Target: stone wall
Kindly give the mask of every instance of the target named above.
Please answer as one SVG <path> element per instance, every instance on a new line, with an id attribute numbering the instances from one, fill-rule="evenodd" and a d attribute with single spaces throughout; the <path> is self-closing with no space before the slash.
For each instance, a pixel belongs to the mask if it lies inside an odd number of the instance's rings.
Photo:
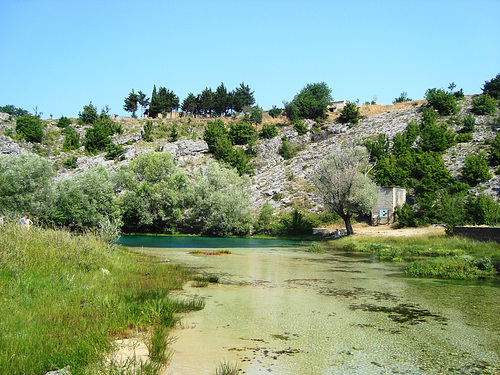
<path id="1" fill-rule="evenodd" d="M 500 227 L 472 227 L 458 226 L 453 228 L 453 235 L 460 235 L 478 240 L 485 241 L 492 241 L 500 243 Z"/>
<path id="2" fill-rule="evenodd" d="M 401 206 L 405 203 L 406 199 L 406 188 L 397 187 L 391 186 L 393 187 L 381 187 L 377 203 L 373 206 L 372 211 L 372 225 L 385 224 L 390 224 L 394 223 L 395 219 L 395 208 Z"/>

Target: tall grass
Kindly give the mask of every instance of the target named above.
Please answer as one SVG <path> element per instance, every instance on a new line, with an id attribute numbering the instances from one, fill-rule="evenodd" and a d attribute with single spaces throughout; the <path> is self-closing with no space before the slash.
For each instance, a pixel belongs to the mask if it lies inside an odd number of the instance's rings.
<path id="1" fill-rule="evenodd" d="M 457 236 L 439 235 L 431 235 L 429 236 L 390 237 L 358 237 L 354 236 L 346 237 L 328 243 L 328 247 L 351 252 L 364 252 L 374 254 L 381 260 L 397 262 L 406 260 L 412 262 L 405 273 L 415 276 L 452 278 L 457 279 L 471 279 L 492 276 L 496 274 L 493 264 L 500 264 L 500 244 L 492 242 L 484 242 Z"/>
<path id="2" fill-rule="evenodd" d="M 112 340 L 127 336 L 132 329 L 151 333 L 152 360 L 163 362 L 169 357 L 161 348 L 168 345 L 166 330 L 175 324 L 177 312 L 203 308 L 203 302 L 173 300 L 168 298 L 169 291 L 180 288 L 189 278 L 188 272 L 181 268 L 160 262 L 156 262 L 151 258 L 112 248 L 95 235 L 74 236 L 64 231 L 39 229 L 34 227 L 28 231 L 17 225 L 2 225 L 0 229 L 0 361 L 0 374 L 41 374 L 70 365 L 72 374 L 98 373 L 97 369 L 103 366 L 103 354 L 112 351 Z M 142 373 L 155 373 L 160 367 L 150 364 L 142 369 Z"/>

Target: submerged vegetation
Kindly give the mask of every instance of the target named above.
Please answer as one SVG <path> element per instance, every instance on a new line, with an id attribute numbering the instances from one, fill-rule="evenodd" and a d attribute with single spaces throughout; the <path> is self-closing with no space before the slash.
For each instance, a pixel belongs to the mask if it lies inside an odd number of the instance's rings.
<path id="1" fill-rule="evenodd" d="M 405 268 L 405 274 L 413 276 L 458 279 L 475 279 L 493 276 L 496 274 L 494 264 L 500 264 L 500 245 L 493 242 L 482 242 L 460 237 L 452 237 L 444 235 L 434 235 L 430 236 L 396 237 L 375 238 L 371 237 L 352 237 L 342 239 L 328 243 L 333 248 L 350 252 L 362 252 L 375 254 L 379 260 L 397 262 L 407 261 L 411 263 Z"/>
<path id="2" fill-rule="evenodd" d="M 170 291 L 180 288 L 191 277 L 186 270 L 145 256 L 118 249 L 93 234 L 74 236 L 65 231 L 40 229 L 35 226 L 29 230 L 13 224 L 0 225 L 0 292 L 3 297 L 0 301 L 0 325 L 2 333 L 0 337 L 0 374 L 40 374 L 70 366 L 72 374 L 125 373 L 123 369 L 111 369 L 114 362 L 107 362 L 102 354 L 113 352 L 112 341 L 132 336 L 142 337 L 149 347 L 150 362 L 142 365 L 141 374 L 156 374 L 169 357 L 167 346 L 169 342 L 167 332 L 177 321 L 176 313 L 202 309 L 205 304 L 200 300 L 178 300 L 169 297 Z"/>

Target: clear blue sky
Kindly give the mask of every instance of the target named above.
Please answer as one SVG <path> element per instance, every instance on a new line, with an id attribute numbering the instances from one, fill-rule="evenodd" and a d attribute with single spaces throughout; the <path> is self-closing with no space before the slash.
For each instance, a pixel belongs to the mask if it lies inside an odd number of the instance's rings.
<path id="1" fill-rule="evenodd" d="M 74 118 L 90 100 L 100 109 L 109 104 L 112 114 L 127 115 L 123 108 L 123 100 L 132 89 L 141 90 L 150 96 L 154 84 L 172 90 L 182 100 L 191 92 L 198 95 L 206 86 L 215 90 L 222 81 L 230 91 L 243 82 L 253 90 L 256 102 L 267 111 L 273 105 L 282 106 L 282 100 L 290 101 L 307 83 L 326 82 L 331 89 L 334 99 L 369 101 L 376 95 L 379 103 L 389 104 L 404 91 L 412 99 L 422 99 L 427 88 L 447 88 L 452 81 L 467 94 L 480 93 L 484 82 L 500 74 L 500 0 L 434 0 L 430 1 L 396 0 L 337 1 L 333 0 L 188 0 L 178 1 L 84 0 L 0 0 L 0 106 L 10 104 L 32 111 L 36 106 L 44 118 L 65 116 Z"/>

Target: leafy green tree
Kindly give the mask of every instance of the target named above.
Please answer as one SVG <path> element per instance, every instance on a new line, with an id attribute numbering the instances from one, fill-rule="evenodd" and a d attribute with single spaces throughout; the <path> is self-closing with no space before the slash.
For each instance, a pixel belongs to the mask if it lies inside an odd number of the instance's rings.
<path id="1" fill-rule="evenodd" d="M 0 109 L 0 113 L 7 113 L 12 116 L 15 117 L 20 117 L 28 114 L 30 113 L 26 110 L 21 108 L 17 108 L 13 105 L 8 105 L 4 106 L 1 106 Z"/>
<path id="2" fill-rule="evenodd" d="M 375 140 L 369 139 L 363 142 L 363 144 L 367 149 L 370 155 L 370 161 L 377 161 L 385 157 L 389 154 L 390 146 L 390 141 L 389 137 L 385 134 L 381 133 Z"/>
<path id="3" fill-rule="evenodd" d="M 72 230 L 80 231 L 98 228 L 101 221 L 108 219 L 116 219 L 118 214 L 116 203 L 114 199 L 114 187 L 110 177 L 109 173 L 103 165 L 97 168 L 72 177 L 66 178 L 61 180 L 56 183 L 55 188 L 54 208 L 48 217 L 48 221 L 56 225 L 66 227 Z"/>
<path id="4" fill-rule="evenodd" d="M 491 97 L 499 101 L 500 97 L 500 73 L 498 74 L 497 74 L 495 78 L 494 78 L 489 81 L 485 81 L 485 83 L 482 90 L 483 90 L 483 94 L 487 94 Z"/>
<path id="5" fill-rule="evenodd" d="M 486 154 L 483 152 L 476 154 L 467 154 L 465 159 L 465 163 L 462 169 L 462 176 L 467 183 L 472 186 L 475 186 L 480 183 L 485 182 L 491 179 L 492 175 L 490 171 L 488 166 Z"/>
<path id="6" fill-rule="evenodd" d="M 217 88 L 214 94 L 213 101 L 213 108 L 218 117 L 227 114 L 231 106 L 231 98 L 226 88 L 222 82 Z"/>
<path id="7" fill-rule="evenodd" d="M 431 88 L 427 90 L 425 96 L 430 106 L 437 110 L 440 115 L 452 115 L 458 113 L 458 108 L 456 98 L 453 94 L 442 89 Z"/>
<path id="8" fill-rule="evenodd" d="M 351 222 L 351 217 L 357 213 L 366 213 L 370 212 L 371 208 L 378 198 L 379 188 L 367 175 L 371 166 L 369 162 L 369 155 L 366 148 L 357 147 L 353 149 L 352 148 L 342 149 L 336 153 L 332 153 L 319 164 L 314 173 L 313 180 L 319 194 L 329 211 L 334 212 L 340 216 L 344 221 L 348 235 L 354 234 Z"/>
<path id="9" fill-rule="evenodd" d="M 235 170 L 225 168 L 216 162 L 209 164 L 207 168 L 200 169 L 196 175 L 191 187 L 191 202 L 187 214 L 188 218 L 186 222 L 194 232 L 215 236 L 244 235 L 250 233 L 253 221 L 250 198 L 247 194 L 250 180 L 246 177 L 240 177 Z"/>
<path id="10" fill-rule="evenodd" d="M 208 122 L 207 127 L 203 135 L 203 139 L 207 144 L 210 152 L 213 153 L 215 149 L 215 145 L 216 141 L 220 138 L 227 138 L 227 130 L 222 120 L 218 119 L 214 121 Z"/>
<path id="11" fill-rule="evenodd" d="M 138 108 L 139 96 L 138 94 L 134 93 L 134 89 L 133 89 L 125 99 L 124 102 L 125 102 L 124 107 L 123 107 L 125 111 L 133 113 L 132 114 L 132 118 L 136 118 L 136 112 Z"/>
<path id="12" fill-rule="evenodd" d="M 292 122 L 298 119 L 299 119 L 299 111 L 298 107 L 294 101 L 290 102 L 283 101 L 284 107 L 284 112 L 286 117 Z"/>
<path id="13" fill-rule="evenodd" d="M 257 106 L 253 106 L 250 111 L 250 122 L 253 124 L 261 124 L 263 119 L 263 109 L 260 107 L 256 105 Z"/>
<path id="14" fill-rule="evenodd" d="M 473 116 L 469 115 L 463 119 L 463 126 L 460 132 L 463 133 L 471 133 L 475 131 L 475 123 L 476 125 L 475 119 Z"/>
<path id="15" fill-rule="evenodd" d="M 212 111 L 214 110 L 215 102 L 215 95 L 213 91 L 209 88 L 205 88 L 202 92 L 203 93 L 199 94 L 198 99 L 200 107 L 200 111 L 209 116 L 210 117 L 212 117 Z"/>
<path id="16" fill-rule="evenodd" d="M 274 214 L 274 209 L 272 205 L 267 200 L 262 206 L 255 224 L 255 228 L 257 232 L 270 235 L 273 234 L 272 228 L 275 219 Z"/>
<path id="17" fill-rule="evenodd" d="M 395 101 L 394 99 L 393 104 L 397 103 L 401 103 L 411 101 L 413 100 L 409 98 L 408 97 L 406 92 L 402 92 L 398 98 L 395 98 Z"/>
<path id="18" fill-rule="evenodd" d="M 79 117 L 82 123 L 85 124 L 94 124 L 94 123 L 99 117 L 96 106 L 92 105 L 92 102 L 90 102 L 89 105 L 84 106 L 82 112 L 79 112 Z"/>
<path id="19" fill-rule="evenodd" d="M 245 121 L 239 121 L 232 124 L 228 133 L 229 137 L 233 144 L 237 145 L 241 145 L 252 144 L 256 142 L 257 138 L 257 133 L 254 127 L 249 123 Z"/>
<path id="20" fill-rule="evenodd" d="M 45 215 L 50 208 L 51 184 L 54 173 L 50 163 L 45 159 L 35 154 L 29 153 L 25 153 L 18 155 L 0 155 L 0 212 L 5 213 L 13 213 L 40 217 Z"/>
<path id="21" fill-rule="evenodd" d="M 79 135 L 76 131 L 72 126 L 68 126 L 62 130 L 63 134 L 65 135 L 65 139 L 63 145 L 62 150 L 66 152 L 69 151 L 78 149 L 80 145 L 80 139 Z"/>
<path id="22" fill-rule="evenodd" d="M 192 93 L 189 93 L 187 97 L 184 100 L 181 107 L 182 111 L 187 112 L 185 113 L 195 114 L 200 106 L 198 98 Z"/>
<path id="23" fill-rule="evenodd" d="M 105 151 L 112 142 L 107 126 L 101 122 L 96 122 L 92 127 L 87 129 L 85 136 L 84 145 L 87 152 L 92 155 Z"/>
<path id="24" fill-rule="evenodd" d="M 234 90 L 232 95 L 233 101 L 232 106 L 234 110 L 239 113 L 242 112 L 245 107 L 255 105 L 254 93 L 255 92 L 251 91 L 248 85 L 244 85 L 242 82 L 239 87 Z"/>
<path id="25" fill-rule="evenodd" d="M 263 124 L 261 131 L 259 134 L 262 138 L 269 139 L 271 139 L 277 136 L 278 134 L 278 130 L 275 124 Z"/>
<path id="26" fill-rule="evenodd" d="M 58 121 L 57 126 L 62 129 L 63 129 L 71 125 L 71 120 L 68 118 L 64 116 L 61 116 Z"/>
<path id="27" fill-rule="evenodd" d="M 33 143 L 41 143 L 43 136 L 43 124 L 39 117 L 27 114 L 17 118 L 16 123 L 16 132 L 20 138 Z"/>
<path id="28" fill-rule="evenodd" d="M 296 109 L 296 117 L 303 119 L 313 119 L 324 118 L 326 113 L 329 102 L 332 100 L 331 94 L 331 90 L 325 82 L 309 84 L 307 84 L 294 98 L 292 102 Z M 290 120 L 294 120 L 291 117 Z"/>
<path id="29" fill-rule="evenodd" d="M 115 177 L 115 187 L 121 191 L 118 201 L 123 217 L 124 226 L 123 230 L 127 232 L 144 232 L 165 233 L 175 231 L 177 224 L 183 219 L 183 209 L 188 187 L 188 179 L 185 173 L 176 167 L 173 156 L 167 152 L 155 152 L 151 151 L 131 161 L 129 165 L 121 166 Z"/>
<path id="30" fill-rule="evenodd" d="M 469 223 L 475 225 L 497 225 L 500 221 L 500 207 L 498 203 L 489 195 L 480 194 L 476 197 L 469 196 L 467 202 L 467 215 Z"/>
<path id="31" fill-rule="evenodd" d="M 357 125 L 359 122 L 360 116 L 361 116 L 358 108 L 356 104 L 352 102 L 348 102 L 342 109 L 340 113 L 339 120 L 343 123 L 348 123 L 352 125 Z"/>
<path id="32" fill-rule="evenodd" d="M 274 105 L 273 106 L 268 112 L 269 114 L 272 118 L 278 118 L 282 113 L 282 109 L 276 107 L 278 106 Z"/>
<path id="33" fill-rule="evenodd" d="M 156 85 L 154 85 L 151 97 L 148 113 L 149 116 L 154 118 L 158 116 L 158 114 L 162 112 L 162 110 L 159 97 L 157 92 Z"/>
<path id="34" fill-rule="evenodd" d="M 497 110 L 497 101 L 488 94 L 484 94 L 477 97 L 472 100 L 472 112 L 477 115 L 490 115 L 494 114 Z"/>
<path id="35" fill-rule="evenodd" d="M 145 114 L 146 109 L 149 105 L 149 98 L 147 98 L 146 94 L 141 91 L 138 91 L 138 103 L 141 107 L 141 117 L 142 119 L 144 112 Z"/>

